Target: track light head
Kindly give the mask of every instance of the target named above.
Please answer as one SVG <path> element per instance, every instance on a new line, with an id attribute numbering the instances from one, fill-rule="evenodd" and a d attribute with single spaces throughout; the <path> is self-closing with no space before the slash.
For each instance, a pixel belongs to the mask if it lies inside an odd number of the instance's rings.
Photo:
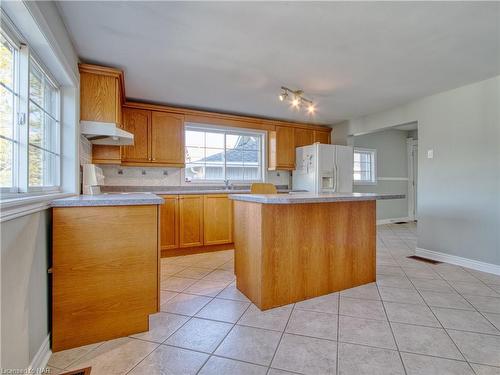
<path id="1" fill-rule="evenodd" d="M 279 100 L 283 102 L 291 96 L 289 101 L 292 108 L 298 109 L 302 106 L 307 105 L 307 110 L 309 114 L 315 113 L 315 107 L 313 102 L 309 99 L 304 96 L 304 91 L 299 89 L 294 91 L 284 86 L 281 87 L 281 92 L 279 96 Z"/>

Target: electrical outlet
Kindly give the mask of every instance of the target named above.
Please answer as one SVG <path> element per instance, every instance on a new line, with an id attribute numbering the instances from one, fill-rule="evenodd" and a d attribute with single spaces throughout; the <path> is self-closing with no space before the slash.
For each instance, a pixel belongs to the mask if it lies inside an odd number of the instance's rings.
<path id="1" fill-rule="evenodd" d="M 427 149 L 427 158 L 429 159 L 433 159 L 433 149 L 429 149 L 428 151 Z"/>

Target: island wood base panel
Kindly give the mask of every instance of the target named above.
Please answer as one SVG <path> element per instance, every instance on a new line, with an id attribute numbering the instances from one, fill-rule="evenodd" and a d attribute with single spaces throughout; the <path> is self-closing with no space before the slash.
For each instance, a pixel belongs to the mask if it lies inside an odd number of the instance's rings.
<path id="1" fill-rule="evenodd" d="M 262 310 L 293 303 L 376 281 L 376 201 L 355 201 L 328 203 L 298 204 L 265 204 L 241 201 L 234 201 L 235 274 L 237 288 Z"/>
<path id="2" fill-rule="evenodd" d="M 137 206 L 77 207 L 53 208 L 53 231 L 52 352 L 58 351 L 147 331 L 149 326 L 149 315 L 159 311 L 159 269 L 158 206 L 154 205 Z"/>

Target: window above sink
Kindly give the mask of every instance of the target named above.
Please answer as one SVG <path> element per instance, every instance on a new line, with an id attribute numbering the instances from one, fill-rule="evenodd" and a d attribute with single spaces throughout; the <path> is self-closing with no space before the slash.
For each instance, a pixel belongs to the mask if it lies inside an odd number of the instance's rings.
<path id="1" fill-rule="evenodd" d="M 225 181 L 238 182 L 260 182 L 264 180 L 264 132 L 248 131 L 238 129 L 206 127 L 195 124 L 186 124 L 185 131 L 185 159 L 186 163 L 185 172 L 186 181 L 198 182 L 221 182 Z"/>

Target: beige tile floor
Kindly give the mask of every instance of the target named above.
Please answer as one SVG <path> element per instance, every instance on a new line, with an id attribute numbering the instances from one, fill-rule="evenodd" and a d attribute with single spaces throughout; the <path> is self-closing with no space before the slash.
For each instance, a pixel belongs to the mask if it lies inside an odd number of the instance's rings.
<path id="1" fill-rule="evenodd" d="M 52 354 L 49 363 L 54 372 L 92 365 L 92 374 L 275 374 L 343 374 L 347 375 L 380 374 L 430 375 L 435 374 L 474 374 L 483 375 L 500 374 L 500 277 L 448 264 L 433 265 L 409 259 L 416 245 L 415 224 L 379 226 L 377 244 L 377 282 L 367 285 L 263 312 L 250 303 L 234 286 L 233 251 L 227 251 L 162 259 L 161 312 L 151 317 L 150 332 Z"/>

